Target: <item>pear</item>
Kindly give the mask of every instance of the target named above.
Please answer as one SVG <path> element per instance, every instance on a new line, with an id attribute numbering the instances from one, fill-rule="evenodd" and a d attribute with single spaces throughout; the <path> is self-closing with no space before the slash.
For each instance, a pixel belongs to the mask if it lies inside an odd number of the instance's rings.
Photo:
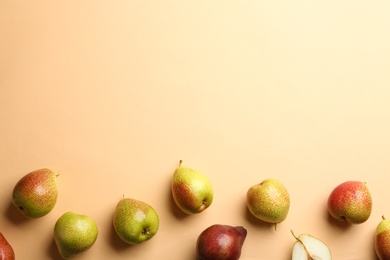
<path id="1" fill-rule="evenodd" d="M 328 210 L 331 216 L 335 219 L 352 224 L 360 224 L 365 222 L 370 217 L 372 209 L 372 200 L 371 195 L 369 190 L 364 182 L 356 181 L 346 181 L 335 187 L 331 193 L 328 198 Z"/>
<path id="2" fill-rule="evenodd" d="M 184 213 L 189 214 L 194 214 L 202 212 L 210 206 L 213 200 L 213 189 L 210 182 L 207 177 L 203 174 L 190 168 L 182 166 L 182 161 L 180 160 L 179 166 L 174 172 L 171 184 L 171 189 L 173 198 L 176 204 Z"/>
<path id="3" fill-rule="evenodd" d="M 292 234 L 297 241 L 294 244 L 292 254 L 292 260 L 331 260 L 332 258 L 331 252 L 329 248 L 325 243 L 318 239 L 308 234 L 301 234 L 297 238 L 291 229 Z"/>
<path id="4" fill-rule="evenodd" d="M 15 260 L 15 255 L 14 251 L 12 247 L 1 232 L 0 233 L 0 260 Z"/>
<path id="5" fill-rule="evenodd" d="M 65 213 L 59 218 L 55 224 L 54 231 L 54 239 L 60 254 L 63 259 L 68 259 L 87 250 L 92 247 L 97 239 L 98 235 L 98 230 L 97 226 L 95 222 L 91 217 L 84 215 L 78 214 L 70 211 Z"/>
<path id="6" fill-rule="evenodd" d="M 282 183 L 275 179 L 270 178 L 265 180 L 258 184 L 254 185 L 248 189 L 246 199 L 247 206 L 250 212 L 257 218 L 263 221 L 276 224 L 281 222 L 285 220 L 288 214 L 290 205 L 290 197 L 288 191 Z"/>
<path id="7" fill-rule="evenodd" d="M 118 203 L 115 209 L 113 219 L 113 225 L 116 232 L 119 237 L 125 242 L 129 244 L 139 244 L 148 240 L 155 236 L 158 231 L 159 227 L 159 218 L 157 213 L 153 207 L 145 202 L 137 200 L 130 198 L 122 198 Z"/>
<path id="8" fill-rule="evenodd" d="M 197 258 L 199 260 L 237 260 L 240 258 L 243 245 L 247 235 L 247 231 L 244 227 L 240 226 L 234 226 L 218 224 L 214 224 L 205 229 L 201 233 L 198 237 L 196 246 Z"/>
<path id="9" fill-rule="evenodd" d="M 382 221 L 378 224 L 376 229 L 374 242 L 376 254 L 380 260 L 389 260 L 390 258 L 390 220 L 386 219 L 383 215 L 382 217 Z"/>
<path id="10" fill-rule="evenodd" d="M 49 213 L 54 207 L 56 203 L 58 195 L 57 180 L 57 176 L 51 169 L 44 168 L 28 173 L 17 182 L 13 190 L 12 197 L 12 202 L 23 215 L 29 218 L 39 218 Z"/>

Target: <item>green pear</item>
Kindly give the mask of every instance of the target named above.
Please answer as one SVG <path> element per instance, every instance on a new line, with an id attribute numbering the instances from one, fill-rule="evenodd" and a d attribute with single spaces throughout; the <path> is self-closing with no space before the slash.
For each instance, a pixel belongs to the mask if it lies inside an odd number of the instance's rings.
<path id="1" fill-rule="evenodd" d="M 3 260 L 15 260 L 15 253 L 12 247 L 1 232 L 0 233 L 0 259 Z"/>
<path id="2" fill-rule="evenodd" d="M 65 213 L 59 218 L 55 224 L 54 231 L 54 239 L 60 254 L 63 259 L 68 259 L 87 250 L 92 247 L 97 239 L 98 235 L 98 230 L 97 226 L 95 222 L 92 218 L 88 216 L 75 213 L 70 211 Z"/>
<path id="3" fill-rule="evenodd" d="M 12 197 L 12 202 L 23 215 L 29 218 L 39 218 L 49 213 L 54 207 L 57 201 L 58 194 L 57 181 L 57 176 L 51 169 L 44 168 L 28 173 L 17 182 L 13 190 Z"/>
<path id="4" fill-rule="evenodd" d="M 157 213 L 154 208 L 150 205 L 142 201 L 137 200 L 130 198 L 122 198 L 118 203 L 115 209 L 113 219 L 113 225 L 116 232 L 119 237 L 125 242 L 129 244 L 139 244 L 148 240 L 155 236 L 158 231 L 159 227 L 159 218 Z"/>
<path id="5" fill-rule="evenodd" d="M 179 166 L 174 172 L 171 184 L 171 189 L 173 198 L 177 206 L 184 212 L 188 214 L 193 214 L 202 212 L 210 206 L 213 200 L 213 189 L 209 180 L 205 175 L 190 168 L 182 166 L 182 161 L 180 161 Z"/>
<path id="6" fill-rule="evenodd" d="M 288 214 L 290 205 L 290 197 L 288 191 L 282 183 L 275 179 L 270 178 L 265 180 L 258 184 L 254 185 L 248 189 L 246 199 L 247 206 L 250 212 L 257 218 L 263 221 L 276 224 L 281 222 L 285 220 Z"/>
<path id="7" fill-rule="evenodd" d="M 378 225 L 376 229 L 374 242 L 376 254 L 380 260 L 386 260 L 390 259 L 390 220 L 384 218 L 386 217 L 382 216 L 382 220 Z"/>
<path id="8" fill-rule="evenodd" d="M 366 221 L 370 216 L 372 209 L 372 199 L 369 190 L 364 182 L 356 181 L 346 181 L 335 187 L 331 193 L 328 198 L 328 210 L 331 216 L 335 219 L 353 224 L 360 224 Z"/>

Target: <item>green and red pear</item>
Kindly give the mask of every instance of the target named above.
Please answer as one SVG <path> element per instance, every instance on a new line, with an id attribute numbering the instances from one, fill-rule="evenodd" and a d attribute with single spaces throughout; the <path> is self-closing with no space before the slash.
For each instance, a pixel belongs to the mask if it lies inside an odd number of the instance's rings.
<path id="1" fill-rule="evenodd" d="M 330 215 L 335 219 L 353 224 L 359 224 L 363 223 L 368 220 L 371 214 L 372 208 L 372 198 L 370 192 L 368 188 L 364 182 L 356 181 L 346 181 L 334 188 L 328 198 L 327 204 Z"/>
<path id="2" fill-rule="evenodd" d="M 390 220 L 386 219 L 383 215 L 381 221 L 377 226 L 375 234 L 374 244 L 376 253 L 379 259 L 382 260 L 390 260 Z"/>
<path id="3" fill-rule="evenodd" d="M 172 179 L 171 186 L 172 195 L 174 200 L 176 204 L 184 213 L 189 214 L 194 214 L 202 212 L 210 206 L 213 200 L 213 189 L 211 184 L 208 178 L 203 174 L 190 168 L 186 167 L 182 165 L 182 161 L 180 161 L 179 166 L 174 172 Z"/>
<path id="4" fill-rule="evenodd" d="M 29 218 L 38 218 L 46 215 L 53 209 L 57 201 L 58 194 L 57 181 L 57 177 L 58 175 L 51 170 L 46 168 L 44 168 L 29 173 L 22 177 L 16 184 L 13 190 L 12 197 L 12 202 L 23 215 Z"/>

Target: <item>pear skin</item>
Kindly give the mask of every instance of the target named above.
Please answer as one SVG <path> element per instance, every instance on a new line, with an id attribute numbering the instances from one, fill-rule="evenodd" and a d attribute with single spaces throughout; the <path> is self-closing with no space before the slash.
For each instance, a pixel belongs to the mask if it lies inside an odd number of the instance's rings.
<path id="1" fill-rule="evenodd" d="M 328 198 L 328 209 L 329 213 L 333 218 L 342 222 L 346 222 L 352 224 L 359 224 L 363 223 L 368 220 L 371 214 L 372 208 L 372 199 L 369 190 L 364 182 L 356 181 L 346 181 L 334 188 Z"/>
<path id="2" fill-rule="evenodd" d="M 190 168 L 183 166 L 181 160 L 179 166 L 175 171 L 173 175 L 171 186 L 172 195 L 174 200 L 176 204 L 184 213 L 189 214 L 194 214 L 202 212 L 210 206 L 213 200 L 213 189 L 211 183 L 205 175 Z"/>
<path id="3" fill-rule="evenodd" d="M 257 218 L 263 221 L 276 224 L 281 222 L 285 220 L 288 214 L 290 205 L 290 198 L 289 194 L 287 190 L 282 183 L 275 179 L 270 178 L 263 181 L 259 184 L 254 185 L 248 189 L 246 198 L 247 206 L 250 212 Z"/>
<path id="4" fill-rule="evenodd" d="M 79 214 L 70 211 L 65 213 L 59 218 L 55 224 L 54 231 L 54 239 L 60 254 L 63 259 L 68 259 L 87 250 L 92 247 L 97 239 L 98 235 L 98 228 L 94 220 L 88 216 Z"/>
<path id="5" fill-rule="evenodd" d="M 247 230 L 242 226 L 234 226 L 219 224 L 214 224 L 205 229 L 198 237 L 196 245 L 197 260 L 238 260 L 241 255 L 243 245 L 247 235 Z"/>
<path id="6" fill-rule="evenodd" d="M 130 198 L 122 198 L 118 203 L 115 209 L 113 219 L 113 225 L 116 232 L 119 237 L 125 242 L 132 245 L 139 244 L 148 240 L 155 236 L 158 231 L 159 227 L 159 218 L 157 213 L 154 208 L 150 205 L 148 203 Z"/>
<path id="7" fill-rule="evenodd" d="M 15 260 L 15 253 L 12 247 L 1 232 L 0 233 L 0 260 Z"/>
<path id="8" fill-rule="evenodd" d="M 12 197 L 12 202 L 23 215 L 29 218 L 39 218 L 49 213 L 54 207 L 57 201 L 58 194 L 57 181 L 57 176 L 51 169 L 44 168 L 28 173 L 18 181 L 13 190 Z"/>
<path id="9" fill-rule="evenodd" d="M 380 260 L 389 260 L 390 258 L 390 220 L 386 219 L 383 215 L 382 220 L 378 225 L 376 229 L 375 236 L 374 245 L 375 243 L 375 250 L 377 255 Z"/>

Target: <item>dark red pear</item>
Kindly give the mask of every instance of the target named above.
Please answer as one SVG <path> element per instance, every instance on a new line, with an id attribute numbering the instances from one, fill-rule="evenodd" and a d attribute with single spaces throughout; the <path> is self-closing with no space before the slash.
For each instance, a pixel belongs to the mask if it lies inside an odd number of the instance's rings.
<path id="1" fill-rule="evenodd" d="M 205 229 L 198 237 L 196 246 L 197 258 L 199 260 L 237 260 L 240 258 L 243 245 L 247 235 L 247 231 L 244 227 L 240 226 L 233 226 L 227 225 L 215 224 Z"/>
<path id="2" fill-rule="evenodd" d="M 12 247 L 6 239 L 2 233 L 0 233 L 0 260 L 15 260 L 15 255 L 14 251 Z"/>

